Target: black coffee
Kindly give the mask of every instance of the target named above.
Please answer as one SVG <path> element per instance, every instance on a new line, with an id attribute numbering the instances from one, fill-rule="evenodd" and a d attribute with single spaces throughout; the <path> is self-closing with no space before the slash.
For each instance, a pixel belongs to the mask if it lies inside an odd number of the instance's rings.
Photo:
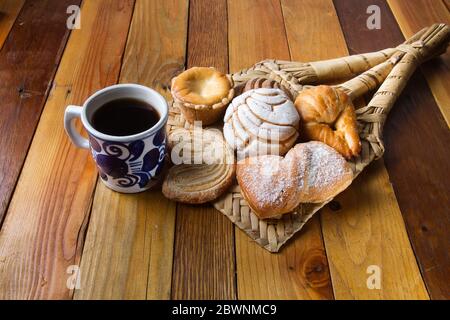
<path id="1" fill-rule="evenodd" d="M 92 126 L 98 131 L 105 134 L 117 136 L 126 136 L 136 134 L 147 130 L 155 125 L 159 121 L 160 117 L 157 111 L 149 104 L 141 100 L 130 98 L 122 98 L 105 103 L 95 111 L 92 117 Z"/>

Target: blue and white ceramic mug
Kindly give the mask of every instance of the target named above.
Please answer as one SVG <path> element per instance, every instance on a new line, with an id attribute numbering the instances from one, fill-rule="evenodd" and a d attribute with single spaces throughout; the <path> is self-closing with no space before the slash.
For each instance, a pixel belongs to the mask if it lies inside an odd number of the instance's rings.
<path id="1" fill-rule="evenodd" d="M 166 101 L 159 93 L 145 86 L 134 84 L 119 84 L 102 89 L 88 98 L 82 106 L 68 106 L 65 111 L 64 123 L 67 134 L 75 145 L 82 148 L 90 149 L 99 171 L 102 181 L 110 188 L 116 191 L 126 193 L 135 193 L 149 189 L 156 183 L 163 167 L 166 149 L 166 138 L 165 127 L 168 117 L 168 106 Z M 159 115 L 159 121 L 152 127 L 142 132 L 127 136 L 113 136 L 97 131 L 92 124 L 92 116 L 98 108 L 110 101 L 125 98 L 132 98 L 141 100 L 153 106 Z M 80 117 L 82 123 L 88 134 L 89 140 L 82 137 L 75 127 L 74 119 Z"/>

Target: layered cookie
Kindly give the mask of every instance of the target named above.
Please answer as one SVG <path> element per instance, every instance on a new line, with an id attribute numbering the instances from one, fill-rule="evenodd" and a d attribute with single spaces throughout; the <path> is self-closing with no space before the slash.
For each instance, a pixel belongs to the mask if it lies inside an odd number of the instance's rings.
<path id="1" fill-rule="evenodd" d="M 163 194 L 169 199 L 181 202 L 193 204 L 199 204 L 214 200 L 224 193 L 231 185 L 234 179 L 235 171 L 234 155 L 233 151 L 224 140 L 221 131 L 214 129 L 206 129 L 196 128 L 192 130 L 184 129 L 177 129 L 170 133 L 168 138 L 170 151 L 170 156 L 172 161 L 175 165 L 171 167 L 163 183 L 162 190 Z"/>
<path id="2" fill-rule="evenodd" d="M 240 159 L 251 156 L 270 154 L 275 155 L 285 155 L 295 143 L 298 137 L 299 123 L 299 116 L 293 103 L 288 96 L 283 90 L 274 88 L 260 88 L 250 90 L 235 98 L 229 106 L 226 111 L 224 119 L 224 135 L 227 142 L 231 147 L 237 151 L 238 159 Z"/>
<path id="3" fill-rule="evenodd" d="M 174 105 L 180 109 L 184 117 L 188 122 L 201 121 L 203 126 L 212 124 L 221 118 L 226 107 L 234 96 L 233 81 L 231 76 L 222 73 L 213 68 L 201 67 L 194 67 L 185 71 L 176 77 L 172 79 L 171 91 L 174 101 Z"/>

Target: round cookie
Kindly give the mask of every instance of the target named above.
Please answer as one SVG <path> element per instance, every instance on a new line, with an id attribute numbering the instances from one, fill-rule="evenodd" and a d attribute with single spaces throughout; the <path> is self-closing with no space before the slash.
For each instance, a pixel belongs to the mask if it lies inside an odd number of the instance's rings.
<path id="1" fill-rule="evenodd" d="M 162 186 L 162 191 L 165 196 L 170 199 L 176 201 L 193 204 L 199 204 L 211 201 L 217 198 L 225 192 L 233 183 L 235 172 L 234 153 L 224 140 L 220 131 L 213 129 L 206 129 L 196 128 L 192 130 L 184 129 L 177 129 L 170 133 L 168 138 L 170 151 L 171 160 L 175 165 L 170 168 Z"/>

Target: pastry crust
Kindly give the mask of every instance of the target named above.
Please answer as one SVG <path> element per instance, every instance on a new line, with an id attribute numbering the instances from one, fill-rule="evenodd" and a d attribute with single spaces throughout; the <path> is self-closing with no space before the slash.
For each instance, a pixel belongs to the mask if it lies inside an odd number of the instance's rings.
<path id="1" fill-rule="evenodd" d="M 312 141 L 312 142 L 298 144 L 288 152 L 284 158 L 279 156 L 267 155 L 249 158 L 239 161 L 237 165 L 237 179 L 244 197 L 248 204 L 259 218 L 263 219 L 276 217 L 292 211 L 301 203 L 319 203 L 329 200 L 345 189 L 351 182 L 353 178 L 353 173 L 350 166 L 342 156 L 334 149 L 321 142 Z"/>
<path id="2" fill-rule="evenodd" d="M 348 159 L 358 155 L 361 150 L 361 145 L 358 133 L 355 111 L 352 102 L 346 93 L 341 90 L 325 85 L 321 85 L 308 89 L 302 90 L 297 97 L 295 101 L 295 105 L 302 121 L 302 134 L 306 139 L 311 140 L 321 141 L 335 149 Z"/>
<path id="3" fill-rule="evenodd" d="M 234 96 L 233 81 L 230 76 L 222 73 L 213 68 L 201 67 L 194 67 L 185 71 L 176 77 L 172 79 L 171 91 L 174 101 L 175 106 L 179 107 L 185 119 L 191 123 L 195 121 L 202 121 L 202 125 L 208 125 L 217 121 L 222 115 L 226 107 Z"/>
<path id="4" fill-rule="evenodd" d="M 185 129 L 176 129 L 168 136 L 170 152 L 172 161 L 177 164 L 170 168 L 168 173 L 163 183 L 162 190 L 163 194 L 169 199 L 185 203 L 195 204 L 199 204 L 211 201 L 217 198 L 225 192 L 233 183 L 235 172 L 234 154 L 224 140 L 219 130 L 209 129 L 204 130 L 200 129 L 189 130 Z M 175 157 L 181 153 L 180 157 Z"/>
<path id="5" fill-rule="evenodd" d="M 235 98 L 227 108 L 224 119 L 224 135 L 227 142 L 231 147 L 237 151 L 238 159 L 242 159 L 249 156 L 264 155 L 264 154 L 283 155 L 294 145 L 298 137 L 299 121 L 299 116 L 292 102 L 286 94 L 281 89 L 265 88 L 250 90 Z"/>
<path id="6" fill-rule="evenodd" d="M 247 81 L 243 89 L 243 93 L 253 89 L 264 88 L 274 88 L 283 90 L 291 100 L 293 100 L 292 95 L 292 93 L 284 86 L 278 82 L 272 79 L 260 78 L 254 78 L 252 79 Z"/>

